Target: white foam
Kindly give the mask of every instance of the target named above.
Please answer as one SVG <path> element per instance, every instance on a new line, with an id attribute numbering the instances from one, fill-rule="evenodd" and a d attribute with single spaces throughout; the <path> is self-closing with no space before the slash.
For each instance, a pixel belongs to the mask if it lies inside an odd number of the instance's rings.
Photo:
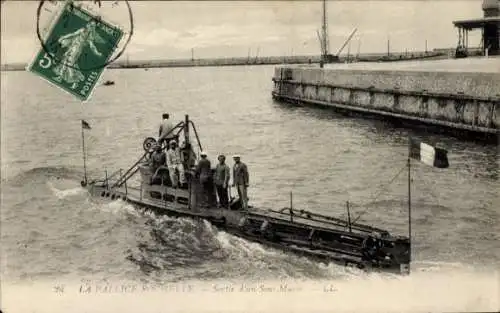
<path id="1" fill-rule="evenodd" d="M 123 200 L 119 199 L 108 202 L 106 202 L 98 207 L 99 210 L 117 215 L 123 214 L 124 213 L 131 214 L 137 216 L 139 216 L 139 212 L 134 208 L 134 206 Z"/>
<path id="2" fill-rule="evenodd" d="M 63 190 L 55 188 L 52 183 L 48 180 L 47 184 L 55 196 L 60 199 L 64 199 L 67 197 L 69 197 L 82 194 L 87 192 L 87 190 L 81 187 L 74 188 L 68 189 Z"/>

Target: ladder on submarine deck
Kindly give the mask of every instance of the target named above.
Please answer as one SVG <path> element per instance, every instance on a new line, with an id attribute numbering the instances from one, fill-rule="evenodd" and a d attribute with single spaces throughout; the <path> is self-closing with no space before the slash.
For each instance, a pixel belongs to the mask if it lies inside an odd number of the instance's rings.
<path id="1" fill-rule="evenodd" d="M 129 179 L 139 171 L 139 164 L 153 151 L 149 151 L 149 148 L 146 147 L 146 141 L 144 147 L 145 152 L 124 174 L 120 176 L 117 180 L 110 188 L 114 188 L 121 187 Z M 177 133 L 175 135 L 177 138 L 182 130 L 186 131 L 186 128 L 190 125 L 192 126 L 194 131 L 195 135 L 200 151 L 202 151 L 202 147 L 199 138 L 198 133 L 194 124 L 189 118 L 187 114 L 184 121 L 180 122 L 176 125 L 167 133 L 163 136 L 166 136 L 178 129 Z"/>

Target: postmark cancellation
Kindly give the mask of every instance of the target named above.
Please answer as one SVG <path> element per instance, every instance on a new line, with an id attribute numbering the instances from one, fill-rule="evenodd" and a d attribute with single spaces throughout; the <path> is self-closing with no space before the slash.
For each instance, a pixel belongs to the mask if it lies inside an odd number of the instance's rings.
<path id="1" fill-rule="evenodd" d="M 99 79 L 124 36 L 124 30 L 87 10 L 71 2 L 67 2 L 54 20 L 49 31 L 41 42 L 41 46 L 27 70 L 41 77 L 52 84 L 69 93 L 82 101 L 88 101 Z"/>

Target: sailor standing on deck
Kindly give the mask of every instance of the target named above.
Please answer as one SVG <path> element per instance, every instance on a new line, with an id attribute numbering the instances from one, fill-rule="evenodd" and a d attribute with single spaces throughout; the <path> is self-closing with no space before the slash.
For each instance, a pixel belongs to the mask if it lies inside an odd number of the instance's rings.
<path id="1" fill-rule="evenodd" d="M 207 158 L 207 153 L 202 151 L 200 154 L 201 159 L 200 159 L 196 168 L 196 172 L 203 190 L 203 201 L 205 206 L 208 207 L 210 200 L 209 201 L 210 188 L 211 168 L 211 162 Z"/>
<path id="2" fill-rule="evenodd" d="M 224 155 L 219 155 L 218 158 L 219 162 L 216 166 L 214 176 L 214 181 L 215 183 L 220 206 L 224 208 L 228 208 L 228 185 L 230 177 L 230 169 L 225 163 L 225 159 L 226 159 Z"/>
<path id="3" fill-rule="evenodd" d="M 185 183 L 185 173 L 183 163 L 182 165 L 181 152 L 179 148 L 178 148 L 175 140 L 170 142 L 170 149 L 167 151 L 166 160 L 167 165 L 172 183 L 174 188 L 178 187 L 178 180 L 175 171 L 176 170 L 178 171 L 181 185 Z"/>
<path id="4" fill-rule="evenodd" d="M 238 194 L 243 210 L 247 210 L 248 206 L 247 189 L 249 185 L 249 175 L 248 170 L 246 164 L 240 161 L 240 155 L 234 155 L 233 158 L 235 163 L 233 167 L 233 182 L 232 186 L 237 188 Z"/>
<path id="5" fill-rule="evenodd" d="M 164 140 L 165 141 L 168 148 L 170 142 L 175 137 L 172 130 L 174 128 L 172 123 L 169 118 L 169 114 L 167 113 L 162 114 L 163 120 L 160 125 L 159 130 L 159 137 L 158 141 L 161 146 Z"/>

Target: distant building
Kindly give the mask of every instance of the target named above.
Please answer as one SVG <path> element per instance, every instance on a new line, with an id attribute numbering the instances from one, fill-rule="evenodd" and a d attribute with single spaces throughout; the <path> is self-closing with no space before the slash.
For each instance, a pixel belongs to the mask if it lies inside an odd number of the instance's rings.
<path id="1" fill-rule="evenodd" d="M 483 18 L 472 19 L 468 20 L 454 21 L 453 23 L 458 29 L 458 39 L 457 54 L 462 53 L 467 54 L 468 44 L 468 32 L 471 30 L 481 29 L 482 33 L 482 39 L 481 48 L 484 54 L 487 50 L 488 55 L 500 55 L 499 47 L 500 37 L 500 0 L 483 0 L 482 8 L 484 13 Z"/>

